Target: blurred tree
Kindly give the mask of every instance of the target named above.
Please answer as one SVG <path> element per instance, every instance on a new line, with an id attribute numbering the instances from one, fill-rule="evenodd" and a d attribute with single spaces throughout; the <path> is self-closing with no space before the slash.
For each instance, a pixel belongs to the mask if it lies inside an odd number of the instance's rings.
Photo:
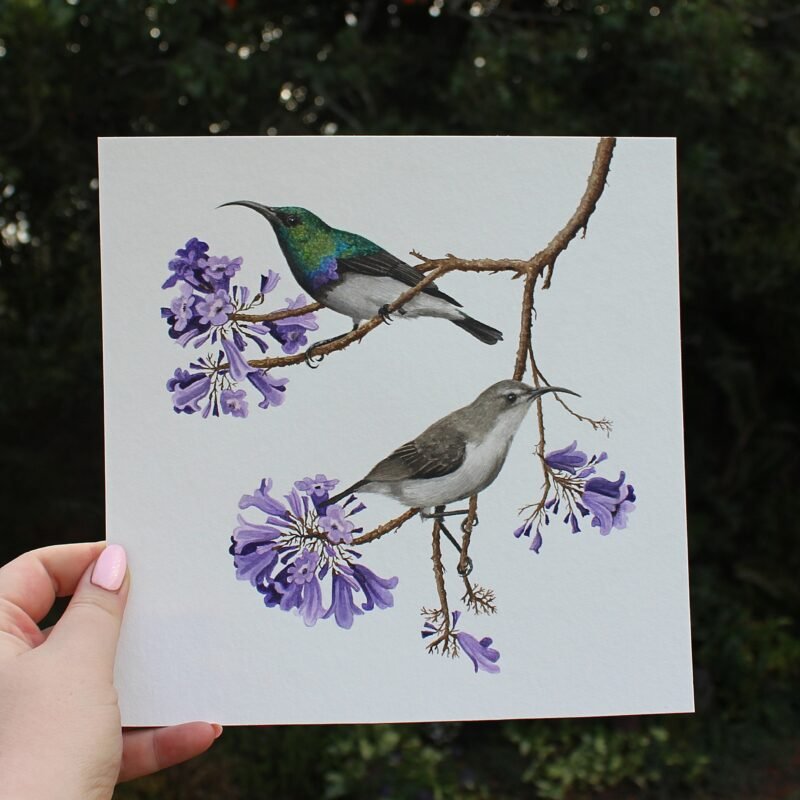
<path id="1" fill-rule="evenodd" d="M 786 0 L 542 0 L 273 0 L 131 0 L 7 0 L 0 8 L 0 353 L 3 375 L 0 385 L 0 499 L 6 521 L 0 560 L 40 544 L 103 536 L 102 406 L 96 151 L 97 135 L 352 134 L 539 134 L 677 136 L 679 140 L 687 466 L 699 715 L 672 719 L 231 731 L 197 782 L 188 768 L 123 789 L 119 797 L 251 797 L 256 793 L 316 797 L 580 797 L 611 787 L 648 787 L 657 797 L 712 787 L 730 797 L 761 745 L 785 734 L 798 747 L 796 686 L 800 665 L 800 556 L 793 491 L 798 468 L 798 355 L 800 276 L 800 4 Z"/>

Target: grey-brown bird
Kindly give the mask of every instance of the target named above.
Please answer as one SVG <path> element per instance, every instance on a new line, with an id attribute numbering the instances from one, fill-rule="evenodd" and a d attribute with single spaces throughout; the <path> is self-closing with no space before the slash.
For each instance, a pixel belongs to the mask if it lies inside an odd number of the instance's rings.
<path id="1" fill-rule="evenodd" d="M 401 446 L 373 467 L 366 476 L 330 499 L 327 504 L 335 503 L 355 491 L 386 495 L 409 507 L 441 513 L 441 507 L 479 493 L 491 484 L 501 471 L 513 439 L 525 415 L 535 399 L 548 392 L 576 393 L 564 388 L 548 386 L 536 388 L 515 380 L 503 380 L 487 388 L 470 404 L 451 413 L 434 423 L 413 440 Z"/>

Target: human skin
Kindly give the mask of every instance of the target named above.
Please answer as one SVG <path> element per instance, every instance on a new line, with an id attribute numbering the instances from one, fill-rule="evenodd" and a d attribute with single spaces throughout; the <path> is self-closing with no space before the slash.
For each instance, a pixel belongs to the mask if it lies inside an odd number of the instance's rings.
<path id="1" fill-rule="evenodd" d="M 28 552 L 0 569 L 0 784 L 1 800 L 40 800 L 53 797 L 62 800 L 109 800 L 117 783 L 147 775 L 194 757 L 207 749 L 222 731 L 221 726 L 199 721 L 158 729 L 122 730 L 117 695 L 113 682 L 113 670 L 119 632 L 131 582 L 122 548 L 100 542 L 54 546 Z M 58 597 L 73 596 L 58 624 L 43 631 L 38 626 Z"/>

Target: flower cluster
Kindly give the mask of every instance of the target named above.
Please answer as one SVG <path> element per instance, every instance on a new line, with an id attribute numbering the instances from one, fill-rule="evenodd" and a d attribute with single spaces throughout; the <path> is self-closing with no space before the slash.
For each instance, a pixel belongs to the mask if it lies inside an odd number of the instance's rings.
<path id="1" fill-rule="evenodd" d="M 366 507 L 353 495 L 341 504 L 328 505 L 329 492 L 339 482 L 319 474 L 296 482 L 291 491 L 280 500 L 272 496 L 272 480 L 264 479 L 253 495 L 243 495 L 239 503 L 239 509 L 255 509 L 263 515 L 262 521 L 252 522 L 239 515 L 229 552 L 233 555 L 237 579 L 249 581 L 263 597 L 265 606 L 298 613 L 308 627 L 322 619 L 334 618 L 339 627 L 349 630 L 355 617 L 377 608 L 384 609 L 392 607 L 394 602 L 391 591 L 397 586 L 398 577 L 381 578 L 359 561 L 362 556 L 353 543 L 354 536 L 361 531 L 351 519 Z"/>
<path id="2" fill-rule="evenodd" d="M 515 537 L 529 537 L 534 532 L 529 549 L 539 554 L 542 543 L 542 524 L 549 525 L 552 518 L 558 518 L 564 513 L 562 521 L 570 526 L 573 534 L 581 531 L 580 520 L 591 515 L 591 527 L 598 528 L 601 535 L 608 535 L 614 528 L 623 529 L 627 527 L 628 516 L 635 508 L 636 497 L 633 485 L 626 483 L 625 471 L 620 471 L 618 478 L 613 481 L 596 475 L 598 465 L 608 458 L 605 452 L 588 457 L 586 453 L 577 449 L 577 440 L 566 447 L 546 454 L 544 460 L 548 477 L 545 496 L 535 507 L 530 517 L 513 532 Z"/>
<path id="3" fill-rule="evenodd" d="M 168 326 L 169 336 L 184 348 L 191 342 L 196 349 L 210 344 L 212 352 L 205 357 L 192 362 L 187 370 L 178 368 L 167 383 L 175 412 L 190 414 L 201 412 L 203 417 L 225 415 L 242 418 L 248 416 L 247 383 L 262 396 L 258 406 L 264 409 L 282 404 L 288 378 L 275 378 L 266 371 L 249 365 L 245 352 L 250 346 L 263 355 L 275 341 L 285 354 L 293 354 L 308 344 L 307 333 L 318 328 L 314 313 L 305 313 L 265 322 L 254 322 L 236 318 L 263 304 L 266 297 L 277 285 L 281 276 L 271 270 L 262 276 L 258 293 L 253 296 L 247 287 L 230 283 L 242 267 L 242 258 L 209 256 L 207 242 L 192 238 L 176 252 L 168 267 L 171 274 L 162 285 L 163 289 L 177 288 L 178 294 L 160 311 Z M 295 298 L 286 298 L 286 306 L 275 311 L 300 309 L 307 304 L 306 296 L 301 294 Z"/>
<path id="4" fill-rule="evenodd" d="M 468 633 L 457 630 L 457 624 L 461 615 L 461 611 L 453 611 L 452 616 L 452 622 L 445 634 L 456 647 L 452 654 L 455 655 L 462 650 L 472 662 L 476 673 L 480 670 L 490 673 L 498 673 L 500 669 L 496 662 L 500 659 L 500 652 L 491 647 L 493 640 L 487 636 L 479 640 Z M 433 613 L 426 621 L 420 635 L 425 639 L 437 635 L 441 637 L 443 633 L 442 626 L 436 624 L 435 619 L 437 615 Z"/>

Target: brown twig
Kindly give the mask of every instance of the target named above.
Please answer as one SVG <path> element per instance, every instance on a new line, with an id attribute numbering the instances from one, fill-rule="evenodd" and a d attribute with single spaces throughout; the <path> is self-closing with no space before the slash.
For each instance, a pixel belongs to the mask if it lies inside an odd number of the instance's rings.
<path id="1" fill-rule="evenodd" d="M 351 543 L 353 545 L 361 545 L 375 540 L 390 532 L 398 529 L 406 522 L 419 513 L 419 509 L 412 508 L 395 518 L 355 538 Z"/>
<path id="2" fill-rule="evenodd" d="M 492 614 L 496 613 L 495 594 L 493 590 L 481 586 L 477 584 L 473 587 L 467 576 L 462 576 L 466 591 L 461 600 L 466 603 L 467 608 L 478 614 L 484 613 L 488 614 Z"/>
<path id="3" fill-rule="evenodd" d="M 468 552 L 471 539 L 471 535 L 477 518 L 477 505 L 478 499 L 477 495 L 472 495 L 469 500 L 468 512 L 461 524 L 462 534 L 462 540 L 461 551 L 458 566 L 458 573 L 465 577 L 468 572 L 469 559 Z"/>
<path id="4" fill-rule="evenodd" d="M 612 421 L 606 418 L 595 419 L 576 413 L 561 397 L 557 392 L 554 399 L 571 415 L 580 421 L 588 423 L 594 430 L 601 430 L 610 436 L 613 425 Z M 534 358 L 532 350 L 530 356 L 534 375 L 541 379 L 545 385 L 551 385 L 542 373 L 536 364 Z"/>
<path id="5" fill-rule="evenodd" d="M 441 648 L 444 655 L 457 653 L 457 646 L 451 641 L 452 633 L 451 620 L 444 580 L 444 570 L 441 552 L 441 525 L 439 519 L 434 519 L 432 535 L 432 558 L 435 580 L 439 602 L 439 609 L 435 612 L 430 612 L 436 619 L 440 620 L 439 635 L 427 646 L 428 652 L 436 652 Z"/>
<path id="6" fill-rule="evenodd" d="M 321 303 L 316 302 L 294 309 L 284 309 L 264 314 L 235 313 L 230 315 L 230 319 L 242 322 L 253 322 L 257 323 L 275 321 L 302 315 L 318 311 L 324 307 Z"/>

